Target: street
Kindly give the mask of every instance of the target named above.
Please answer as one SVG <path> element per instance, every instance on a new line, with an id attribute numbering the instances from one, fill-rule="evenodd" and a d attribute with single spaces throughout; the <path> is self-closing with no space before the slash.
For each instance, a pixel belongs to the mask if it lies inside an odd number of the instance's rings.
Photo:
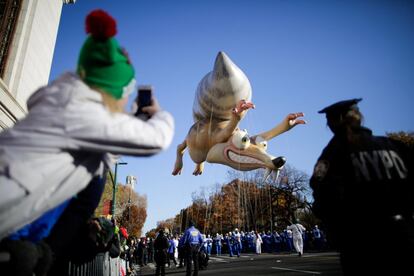
<path id="1" fill-rule="evenodd" d="M 339 254 L 332 252 L 321 252 L 319 253 L 305 253 L 302 257 L 298 257 L 297 254 L 264 254 L 260 255 L 252 254 L 243 254 L 240 258 L 223 255 L 219 257 L 211 256 L 207 269 L 199 271 L 199 275 L 288 275 L 343 275 L 339 262 Z M 138 270 L 135 275 L 155 275 L 155 269 L 152 263 Z M 177 268 L 166 268 L 166 275 L 185 275 L 185 268 Z"/>

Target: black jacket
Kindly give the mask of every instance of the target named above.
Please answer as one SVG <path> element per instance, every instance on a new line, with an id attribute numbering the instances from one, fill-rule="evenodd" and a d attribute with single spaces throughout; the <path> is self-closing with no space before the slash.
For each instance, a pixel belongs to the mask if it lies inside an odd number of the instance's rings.
<path id="1" fill-rule="evenodd" d="M 154 247 L 155 253 L 154 257 L 157 264 L 157 265 L 161 265 L 166 263 L 167 261 L 167 250 L 169 246 L 169 243 L 167 238 L 163 234 L 159 234 L 155 240 L 154 243 Z"/>
<path id="2" fill-rule="evenodd" d="M 382 231 L 395 231 L 394 217 L 399 215 L 408 220 L 413 218 L 414 210 L 413 155 L 413 149 L 395 140 L 386 137 L 374 136 L 370 130 L 362 127 L 352 129 L 352 132 L 335 134 L 319 158 L 314 170 L 310 183 L 314 195 L 313 211 L 321 220 L 330 233 L 333 240 L 339 245 L 348 243 L 345 237 L 349 237 L 348 229 L 355 225 L 380 225 Z"/>

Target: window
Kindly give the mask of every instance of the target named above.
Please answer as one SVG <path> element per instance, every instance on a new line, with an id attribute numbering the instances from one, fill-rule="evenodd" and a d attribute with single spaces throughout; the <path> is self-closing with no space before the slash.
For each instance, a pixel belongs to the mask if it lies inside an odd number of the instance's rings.
<path id="1" fill-rule="evenodd" d="M 10 47 L 16 27 L 19 14 L 23 0 L 0 0 L 0 77 L 2 77 L 4 73 L 6 65 Z"/>

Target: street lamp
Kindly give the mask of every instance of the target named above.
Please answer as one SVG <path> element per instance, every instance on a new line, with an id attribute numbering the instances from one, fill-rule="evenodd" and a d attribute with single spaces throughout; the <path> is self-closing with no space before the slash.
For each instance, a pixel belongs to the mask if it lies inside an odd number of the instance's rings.
<path id="1" fill-rule="evenodd" d="M 117 184 L 117 169 L 118 165 L 126 165 L 129 163 L 123 162 L 116 162 L 115 164 L 115 168 L 113 184 L 113 188 L 112 203 L 112 208 L 111 213 L 113 218 L 115 217 L 115 213 L 116 199 L 116 191 L 117 187 L 116 182 Z"/>

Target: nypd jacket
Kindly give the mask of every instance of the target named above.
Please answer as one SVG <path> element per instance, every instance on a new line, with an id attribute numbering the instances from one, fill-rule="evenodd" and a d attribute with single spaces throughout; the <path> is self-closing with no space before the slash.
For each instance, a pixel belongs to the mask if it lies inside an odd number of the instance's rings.
<path id="1" fill-rule="evenodd" d="M 92 90 L 80 80 L 76 74 L 67 73 L 48 86 L 40 89 L 31 96 L 28 101 L 29 114 L 12 128 L 0 134 L 0 238 L 18 229 L 71 197 L 87 186 L 92 177 L 102 172 L 102 161 L 108 153 L 137 156 L 148 156 L 159 152 L 170 145 L 173 135 L 174 123 L 171 115 L 165 111 L 159 111 L 149 120 L 145 122 L 127 114 L 109 112 L 103 104 L 100 94 Z"/>
<path id="2" fill-rule="evenodd" d="M 368 128 L 360 127 L 352 130 L 352 135 L 348 136 L 344 133 L 335 135 L 323 151 L 316 165 L 310 182 L 314 198 L 313 209 L 316 215 L 321 218 L 323 223 L 330 228 L 334 236 L 342 232 L 351 225 L 362 224 L 369 218 L 370 221 L 380 221 L 385 224 L 395 216 L 412 217 L 414 209 L 413 154 L 412 149 L 399 142 L 386 137 L 374 136 Z"/>

